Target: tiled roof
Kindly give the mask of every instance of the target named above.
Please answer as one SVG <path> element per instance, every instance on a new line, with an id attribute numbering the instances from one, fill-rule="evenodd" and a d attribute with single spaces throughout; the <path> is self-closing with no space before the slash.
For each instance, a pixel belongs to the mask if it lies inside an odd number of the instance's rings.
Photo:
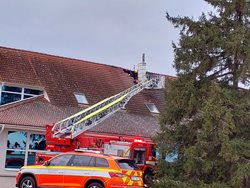
<path id="1" fill-rule="evenodd" d="M 21 125 L 26 126 L 30 126 L 45 127 L 46 124 L 48 124 L 56 122 L 66 117 L 79 111 L 80 109 L 81 108 L 73 107 L 61 107 L 50 104 L 44 97 L 45 96 L 39 96 L 32 98 L 28 98 L 27 100 L 11 103 L 0 108 L 0 123 L 4 124 Z"/>
<path id="2" fill-rule="evenodd" d="M 6 106 L 0 107 L 0 123 L 8 123 L 24 125 L 39 126 L 43 126 L 48 123 L 52 123 L 79 111 L 80 109 L 74 96 L 74 92 L 84 93 L 90 105 L 94 104 L 105 98 L 118 93 L 134 85 L 134 79 L 128 75 L 127 71 L 122 68 L 85 61 L 39 53 L 15 49 L 0 47 L 0 82 L 19 84 L 32 87 L 44 89 L 49 98 L 49 102 L 42 97 L 19 102 L 17 102 L 14 108 L 12 103 L 9 108 Z M 122 133 L 127 130 L 134 132 L 138 129 L 144 129 L 141 134 L 149 135 L 149 131 L 158 129 L 158 118 L 151 114 L 145 105 L 146 102 L 154 103 L 161 112 L 163 110 L 164 98 L 164 90 L 145 90 L 132 98 L 126 106 L 126 112 L 119 112 L 112 117 L 106 120 L 98 126 L 92 129 L 101 132 L 111 132 Z"/>
<path id="3" fill-rule="evenodd" d="M 34 97 L 33 99 L 29 99 L 25 101 L 21 101 L 8 105 L 9 108 L 1 109 L 0 114 L 0 119 L 2 124 L 6 124 L 28 126 L 34 126 L 44 128 L 44 125 L 56 122 L 69 116 L 81 110 L 80 108 L 74 107 L 59 107 L 51 104 L 45 99 L 41 96 L 42 97 Z M 121 111 L 116 113 L 105 120 L 99 124 L 95 127 L 88 131 L 95 132 L 125 135 L 133 135 L 149 137 L 153 136 L 158 130 L 158 121 L 156 117 L 150 116 L 139 115 L 127 113 L 125 111 Z"/>
<path id="4" fill-rule="evenodd" d="M 110 133 L 114 134 L 127 135 L 139 136 L 150 137 L 154 136 L 159 130 L 158 122 L 158 118 L 153 116 L 147 116 L 136 114 L 132 114 L 124 112 L 125 111 L 119 111 L 121 112 L 117 112 L 110 117 L 105 120 L 93 128 L 89 130 L 91 131 L 105 133 Z"/>

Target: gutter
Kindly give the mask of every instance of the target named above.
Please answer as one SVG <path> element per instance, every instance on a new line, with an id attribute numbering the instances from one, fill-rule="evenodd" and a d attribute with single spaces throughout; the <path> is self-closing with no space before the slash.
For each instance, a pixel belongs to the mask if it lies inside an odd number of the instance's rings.
<path id="1" fill-rule="evenodd" d="M 39 131 L 45 132 L 45 125 L 44 127 L 27 125 L 21 125 L 5 124 L 0 124 L 0 136 L 1 134 L 4 130 L 4 129 L 8 128 L 8 129 L 23 130 L 28 131 L 26 130 L 33 131 L 37 131 L 41 132 Z"/>

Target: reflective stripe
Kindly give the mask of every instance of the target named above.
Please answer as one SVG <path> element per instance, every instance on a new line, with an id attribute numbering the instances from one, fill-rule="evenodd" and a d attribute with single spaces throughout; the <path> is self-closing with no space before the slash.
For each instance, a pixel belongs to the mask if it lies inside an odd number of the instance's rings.
<path id="1" fill-rule="evenodd" d="M 141 186 L 143 185 L 142 181 L 143 183 L 142 176 L 142 172 L 140 171 L 136 172 L 138 171 L 130 171 L 128 170 L 127 172 L 123 171 L 124 174 L 125 172 L 127 176 L 126 176 L 122 178 L 124 183 L 129 186 L 135 185 L 133 186 L 139 185 L 137 186 Z M 139 181 L 135 181 L 131 180 L 131 176 L 140 177 L 140 180 Z"/>
<path id="2" fill-rule="evenodd" d="M 70 176 L 97 176 L 111 178 L 111 177 L 109 174 L 109 172 L 116 172 L 120 173 L 120 171 L 113 170 L 111 169 L 93 168 L 72 167 L 64 167 L 60 168 L 56 167 L 45 167 L 37 166 L 39 167 L 27 168 L 23 168 L 21 172 L 21 173 L 25 173 L 27 172 L 39 175 L 54 174 L 58 174 L 56 173 L 62 172 L 63 175 Z"/>
<path id="3" fill-rule="evenodd" d="M 83 118 L 79 121 L 75 123 L 74 122 L 74 126 L 76 124 L 78 124 L 84 121 L 97 114 L 112 106 L 117 103 L 121 101 L 125 98 L 127 94 L 119 98 L 107 105 L 103 107 L 88 115 Z"/>
<path id="4" fill-rule="evenodd" d="M 38 174 L 39 173 L 39 169 L 35 168 L 37 169 L 30 168 L 32 169 L 28 169 L 24 168 L 21 170 L 21 174 L 26 173 Z"/>
<path id="5" fill-rule="evenodd" d="M 23 170 L 27 170 L 26 169 L 30 171 L 30 170 L 37 169 L 45 169 L 49 170 L 47 169 L 60 170 L 80 170 L 99 171 L 114 172 L 121 172 L 118 170 L 116 170 L 108 168 L 103 168 L 89 167 L 85 167 L 69 166 L 48 166 L 50 167 L 44 166 L 30 166 L 27 168 L 23 168 Z"/>
<path id="6" fill-rule="evenodd" d="M 131 180 L 130 180 L 127 185 L 131 185 L 129 186 L 133 185 L 134 182 Z"/>
<path id="7" fill-rule="evenodd" d="M 113 96 L 108 98 L 107 98 L 99 102 L 92 106 L 77 113 L 69 117 L 58 122 L 56 123 L 58 124 L 64 121 L 66 121 L 79 115 L 80 115 L 85 112 L 92 109 L 101 104 L 107 101 L 113 97 L 115 96 Z"/>
<path id="8" fill-rule="evenodd" d="M 141 186 L 142 186 L 142 180 L 140 181 L 138 181 L 138 185 Z"/>
<path id="9" fill-rule="evenodd" d="M 98 176 L 103 177 L 110 178 L 110 176 L 108 172 L 95 170 L 87 171 L 89 170 L 75 170 L 74 170 L 65 169 L 60 171 L 63 171 L 63 175 L 66 176 Z M 51 174 L 48 169 L 41 169 L 39 173 L 41 175 Z M 51 169 L 54 173 L 56 172 Z"/>

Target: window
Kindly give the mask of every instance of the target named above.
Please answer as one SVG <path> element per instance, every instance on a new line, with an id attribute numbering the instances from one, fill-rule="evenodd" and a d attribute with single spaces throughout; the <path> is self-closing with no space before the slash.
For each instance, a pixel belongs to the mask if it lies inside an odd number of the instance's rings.
<path id="1" fill-rule="evenodd" d="M 159 111 L 155 105 L 156 104 L 151 103 L 147 103 L 145 104 L 151 113 L 159 113 Z"/>
<path id="2" fill-rule="evenodd" d="M 85 95 L 86 94 L 80 93 L 74 93 L 74 95 L 76 99 L 79 104 L 89 104 Z"/>
<path id="3" fill-rule="evenodd" d="M 75 155 L 70 165 L 71 166 L 89 166 L 90 162 L 92 158 L 93 157 L 81 155 Z"/>
<path id="4" fill-rule="evenodd" d="M 96 167 L 109 167 L 109 165 L 106 159 L 100 158 L 96 158 Z"/>
<path id="5" fill-rule="evenodd" d="M 1 105 L 13 102 L 20 100 L 21 100 L 21 95 L 12 93 L 8 93 L 2 92 L 1 99 Z"/>
<path id="6" fill-rule="evenodd" d="M 92 157 L 90 161 L 88 166 L 93 167 L 95 167 L 95 160 L 96 162 L 95 157 Z"/>
<path id="7" fill-rule="evenodd" d="M 133 157 L 134 161 L 135 159 L 136 164 L 144 164 L 145 162 L 146 149 L 144 148 L 135 148 L 134 150 Z"/>
<path id="8" fill-rule="evenodd" d="M 24 91 L 25 95 L 38 95 L 42 94 L 42 91 L 33 89 L 24 88 Z"/>
<path id="9" fill-rule="evenodd" d="M 25 157 L 26 144 L 27 138 L 27 134 L 26 132 L 16 131 L 9 131 L 8 134 L 7 141 L 6 160 L 5 164 L 5 168 L 19 168 L 23 166 L 24 165 Z"/>
<path id="10" fill-rule="evenodd" d="M 54 158 L 50 161 L 49 166 L 67 166 L 68 163 L 72 156 L 72 155 L 67 154 L 65 155 L 60 155 Z"/>
<path id="11" fill-rule="evenodd" d="M 100 167 L 109 167 L 108 161 L 107 160 L 102 158 L 94 157 L 83 155 L 75 155 L 72 160 L 70 164 L 68 165 L 71 166 L 83 166 Z"/>
<path id="12" fill-rule="evenodd" d="M 22 90 L 22 88 L 12 86 L 8 86 L 4 85 L 2 87 L 3 92 L 4 91 L 16 92 L 20 93 Z"/>
<path id="13" fill-rule="evenodd" d="M 6 155 L 5 169 L 6 168 L 12 168 L 17 169 L 22 167 L 23 165 L 24 167 L 25 156 L 25 152 L 23 151 L 7 150 Z"/>
<path id="14" fill-rule="evenodd" d="M 27 166 L 28 165 L 34 165 L 35 164 L 35 160 L 36 152 L 28 152 Z"/>
<path id="15" fill-rule="evenodd" d="M 14 86 L 0 84 L 0 105 L 2 105 L 17 101 L 32 97 L 38 95 L 43 94 L 43 91 L 40 90 L 27 88 Z"/>
<path id="16" fill-rule="evenodd" d="M 127 159 L 119 159 L 121 160 L 116 160 L 116 162 L 121 169 L 130 170 L 139 170 L 138 166 L 137 166 L 133 160 Z"/>
<path id="17" fill-rule="evenodd" d="M 46 145 L 45 136 L 40 134 L 31 134 L 30 137 L 30 142 L 29 149 L 36 150 L 44 150 L 46 149 Z"/>
<path id="18" fill-rule="evenodd" d="M 34 164 L 35 160 L 35 155 L 38 150 L 40 152 L 45 150 L 45 136 L 41 134 L 27 133 L 28 132 L 18 131 L 8 131 L 7 141 L 6 146 L 6 151 L 5 168 L 19 169 L 21 167 L 25 165 L 30 165 Z"/>

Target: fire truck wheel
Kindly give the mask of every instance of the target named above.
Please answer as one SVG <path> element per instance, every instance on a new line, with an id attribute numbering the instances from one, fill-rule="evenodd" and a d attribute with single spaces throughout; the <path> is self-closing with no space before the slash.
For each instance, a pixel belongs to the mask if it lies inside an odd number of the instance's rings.
<path id="1" fill-rule="evenodd" d="M 94 182 L 89 185 L 88 186 L 87 188 L 104 188 L 100 183 Z"/>
<path id="2" fill-rule="evenodd" d="M 36 188 L 36 184 L 34 178 L 30 176 L 25 176 L 27 177 L 24 177 L 21 181 L 19 185 L 19 188 Z"/>
<path id="3" fill-rule="evenodd" d="M 145 174 L 144 172 L 144 177 L 143 178 L 144 184 L 146 184 L 148 186 L 152 185 L 153 181 L 153 173 L 152 169 L 147 169 L 149 170 L 146 170 Z"/>

